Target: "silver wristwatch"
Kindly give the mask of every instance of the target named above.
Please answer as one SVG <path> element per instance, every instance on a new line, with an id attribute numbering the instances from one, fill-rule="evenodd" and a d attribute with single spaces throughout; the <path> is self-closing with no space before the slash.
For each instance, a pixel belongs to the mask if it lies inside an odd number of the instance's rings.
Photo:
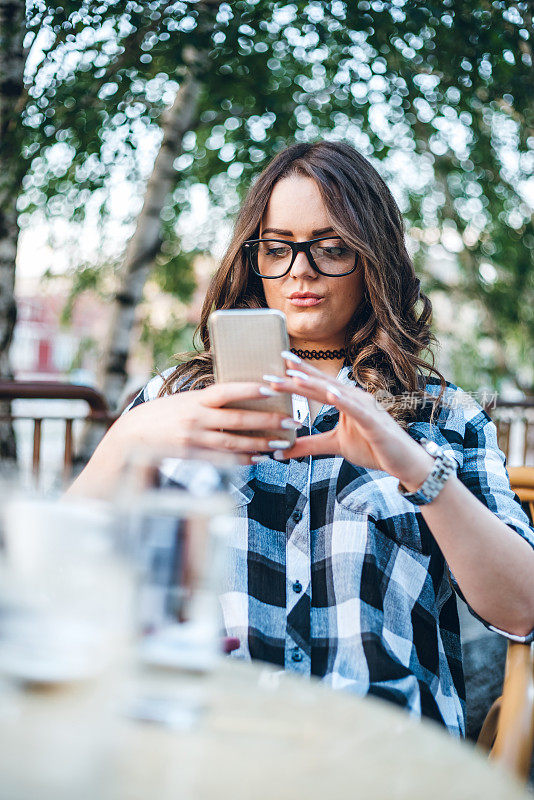
<path id="1" fill-rule="evenodd" d="M 398 489 L 402 496 L 416 505 L 424 505 L 433 501 L 438 495 L 449 476 L 456 471 L 457 466 L 457 462 L 445 454 L 442 448 L 433 441 L 423 438 L 418 441 L 428 453 L 435 458 L 435 463 L 429 475 L 419 488 L 414 492 L 408 492 L 403 485 L 399 482 Z"/>

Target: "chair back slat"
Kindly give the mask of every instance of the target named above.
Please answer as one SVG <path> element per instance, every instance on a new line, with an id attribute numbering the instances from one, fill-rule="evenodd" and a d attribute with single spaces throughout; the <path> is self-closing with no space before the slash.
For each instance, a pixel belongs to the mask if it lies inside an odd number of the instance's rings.
<path id="1" fill-rule="evenodd" d="M 533 423 L 529 419 L 525 419 L 524 428 L 523 451 L 523 464 L 527 464 L 527 459 L 529 452 L 534 451 L 534 427 Z"/>
<path id="2" fill-rule="evenodd" d="M 72 429 L 73 425 L 73 419 L 68 417 L 65 421 L 65 433 L 64 456 L 64 479 L 67 480 L 71 473 L 72 469 L 73 447 Z"/>
<path id="3" fill-rule="evenodd" d="M 507 420 L 497 420 L 496 422 L 498 443 L 500 449 L 508 456 L 510 449 L 510 443 L 511 421 Z"/>
<path id="4" fill-rule="evenodd" d="M 39 477 L 40 469 L 41 442 L 42 436 L 42 419 L 38 418 L 34 418 L 33 437 L 32 467 L 33 474 L 36 479 Z"/>

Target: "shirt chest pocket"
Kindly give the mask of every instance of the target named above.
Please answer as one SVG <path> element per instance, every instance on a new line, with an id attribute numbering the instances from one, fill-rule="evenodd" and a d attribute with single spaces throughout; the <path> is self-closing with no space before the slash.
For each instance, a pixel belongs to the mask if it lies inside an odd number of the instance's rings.
<path id="1" fill-rule="evenodd" d="M 235 509 L 240 509 L 242 513 L 247 513 L 247 507 L 251 501 L 253 495 L 253 491 L 248 495 L 240 489 L 232 485 L 229 488 L 229 492 L 231 497 L 232 503 Z"/>
<path id="2" fill-rule="evenodd" d="M 426 555 L 430 553 L 431 545 L 431 534 L 416 506 L 401 496 L 397 488 L 398 480 L 378 470 L 368 470 L 362 482 L 362 476 L 343 487 L 336 497 L 336 505 L 358 517 L 367 516 L 367 548 L 378 547 L 383 538 L 401 547 Z"/>
<path id="3" fill-rule="evenodd" d="M 254 495 L 254 489 L 253 482 L 254 474 L 254 466 L 240 467 L 237 471 L 236 469 L 228 483 L 228 490 L 235 508 L 241 510 L 240 516 L 246 513 L 246 508 L 251 501 Z"/>

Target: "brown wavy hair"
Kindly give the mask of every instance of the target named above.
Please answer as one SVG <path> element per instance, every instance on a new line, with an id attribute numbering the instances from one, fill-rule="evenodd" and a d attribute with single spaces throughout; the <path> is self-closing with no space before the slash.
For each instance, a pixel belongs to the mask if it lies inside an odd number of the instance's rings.
<path id="1" fill-rule="evenodd" d="M 445 380 L 434 366 L 434 357 L 430 347 L 436 341 L 430 330 L 432 307 L 429 298 L 422 292 L 405 244 L 403 218 L 390 190 L 369 161 L 348 143 L 321 141 L 292 145 L 275 156 L 251 186 L 237 217 L 232 239 L 207 291 L 197 332 L 203 348 L 177 356 L 181 362 L 164 381 L 159 395 L 171 394 L 181 388 L 198 389 L 214 383 L 208 326 L 209 314 L 216 309 L 259 308 L 267 306 L 260 278 L 249 268 L 241 246 L 248 240 L 259 237 L 260 225 L 274 185 L 283 178 L 296 173 L 312 178 L 317 184 L 334 229 L 346 243 L 358 251 L 363 272 L 364 294 L 347 330 L 345 344 L 354 379 L 371 393 L 389 393 L 388 411 L 403 427 L 415 417 L 414 403 L 405 402 L 406 394 L 432 404 L 431 420 L 445 390 Z M 434 373 L 441 385 L 438 397 L 425 394 L 422 376 Z"/>

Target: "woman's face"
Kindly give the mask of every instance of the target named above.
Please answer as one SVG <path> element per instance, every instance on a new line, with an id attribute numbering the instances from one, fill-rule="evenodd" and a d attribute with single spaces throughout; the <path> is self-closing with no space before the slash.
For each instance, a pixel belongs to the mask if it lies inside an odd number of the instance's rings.
<path id="1" fill-rule="evenodd" d="M 305 253 L 299 252 L 289 274 L 279 278 L 262 280 L 267 305 L 285 313 L 292 346 L 309 348 L 313 346 L 333 349 L 343 347 L 346 329 L 363 296 L 363 279 L 361 269 L 343 277 L 327 277 L 316 272 L 309 263 Z M 260 228 L 260 237 L 284 239 L 298 242 L 339 233 L 332 228 L 327 210 L 314 179 L 296 174 L 277 181 L 272 191 Z M 310 293 L 309 299 L 297 296 Z"/>

